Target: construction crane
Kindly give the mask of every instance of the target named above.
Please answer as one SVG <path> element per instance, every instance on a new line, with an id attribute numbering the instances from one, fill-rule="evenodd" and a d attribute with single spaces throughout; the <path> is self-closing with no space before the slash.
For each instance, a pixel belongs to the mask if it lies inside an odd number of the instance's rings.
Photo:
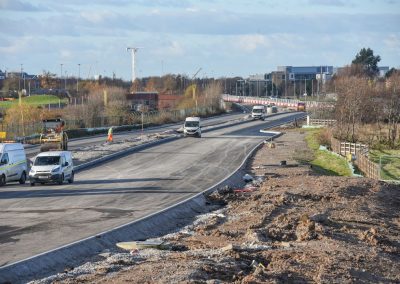
<path id="1" fill-rule="evenodd" d="M 196 93 L 196 88 L 197 86 L 194 82 L 193 86 L 192 91 L 193 89 L 193 100 L 196 100 L 195 103 L 196 101 L 196 110 L 197 108 L 197 102 Z M 201 66 L 193 76 L 191 79 L 191 81 L 193 81 L 197 75 L 202 69 Z"/>
<path id="2" fill-rule="evenodd" d="M 139 49 L 143 47 L 127 47 L 126 49 L 128 53 L 129 51 L 131 52 L 132 62 L 132 84 L 133 84 L 136 78 L 135 65 L 135 55 L 138 50 Z"/>

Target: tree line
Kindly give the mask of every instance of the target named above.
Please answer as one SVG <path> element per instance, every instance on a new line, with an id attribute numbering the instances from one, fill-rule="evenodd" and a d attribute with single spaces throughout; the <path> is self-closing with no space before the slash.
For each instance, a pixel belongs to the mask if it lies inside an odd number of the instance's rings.
<path id="1" fill-rule="evenodd" d="M 393 68 L 387 73 L 385 77 L 379 77 L 379 70 L 377 66 L 381 59 L 379 55 L 374 55 L 370 48 L 363 48 L 356 56 L 351 64 L 342 69 L 339 73 L 335 75 L 329 83 L 328 89 L 333 92 L 337 92 L 337 100 L 333 116 L 337 121 L 337 125 L 334 131 L 334 135 L 339 139 L 352 142 L 364 142 L 370 145 L 374 146 L 394 148 L 400 147 L 399 134 L 400 112 L 400 72 Z"/>

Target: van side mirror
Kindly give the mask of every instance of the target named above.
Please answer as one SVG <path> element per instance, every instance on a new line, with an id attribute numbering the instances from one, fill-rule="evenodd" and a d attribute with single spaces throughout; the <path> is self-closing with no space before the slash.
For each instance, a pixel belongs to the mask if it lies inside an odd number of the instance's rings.
<path id="1" fill-rule="evenodd" d="M 64 164 L 65 167 L 69 165 L 68 161 L 67 163 L 66 161 Z"/>

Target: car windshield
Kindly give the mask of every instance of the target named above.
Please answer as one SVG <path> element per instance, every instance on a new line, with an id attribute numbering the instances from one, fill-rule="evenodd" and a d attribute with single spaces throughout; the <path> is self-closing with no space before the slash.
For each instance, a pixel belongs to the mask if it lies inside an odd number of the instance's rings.
<path id="1" fill-rule="evenodd" d="M 34 164 L 35 166 L 52 165 L 59 165 L 60 159 L 60 157 L 58 156 L 41 156 L 36 158 Z"/>
<path id="2" fill-rule="evenodd" d="M 262 109 L 253 109 L 253 112 L 256 113 L 261 113 L 262 111 Z"/>
<path id="3" fill-rule="evenodd" d="M 185 127 L 197 127 L 199 126 L 199 122 L 197 121 L 186 121 L 185 123 Z"/>

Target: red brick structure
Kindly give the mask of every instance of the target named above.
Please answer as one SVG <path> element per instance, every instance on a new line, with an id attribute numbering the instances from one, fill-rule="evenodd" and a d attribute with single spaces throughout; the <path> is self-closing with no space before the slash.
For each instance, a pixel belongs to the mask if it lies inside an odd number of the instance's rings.
<path id="1" fill-rule="evenodd" d="M 126 95 L 126 98 L 131 109 L 140 111 L 144 105 L 148 111 L 154 110 L 158 110 L 175 109 L 179 102 L 182 96 L 165 93 L 151 92 L 137 92 L 131 93 Z"/>

